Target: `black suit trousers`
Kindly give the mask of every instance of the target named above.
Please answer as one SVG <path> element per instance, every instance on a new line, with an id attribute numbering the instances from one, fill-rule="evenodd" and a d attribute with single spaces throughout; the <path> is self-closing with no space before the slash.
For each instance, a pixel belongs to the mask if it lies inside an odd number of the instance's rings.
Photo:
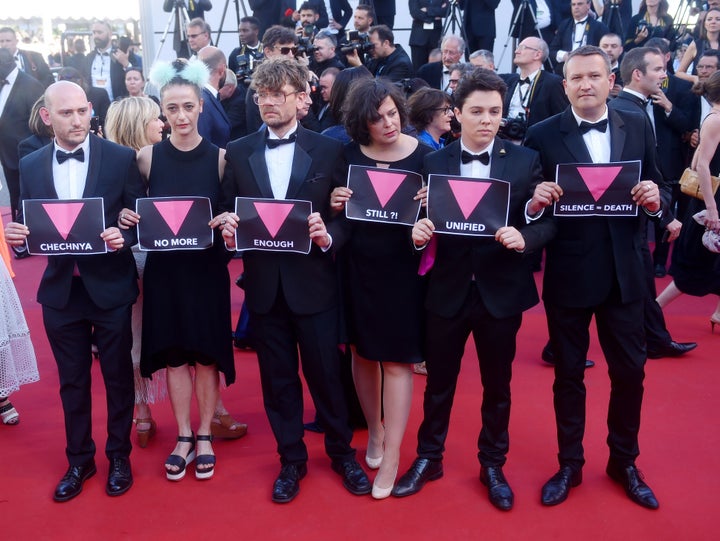
<path id="1" fill-rule="evenodd" d="M 350 446 L 352 431 L 349 425 L 347 409 L 340 376 L 340 353 L 338 347 L 338 312 L 335 308 L 315 314 L 300 315 L 291 312 L 279 286 L 277 299 L 269 312 L 262 314 L 251 311 L 250 328 L 256 344 L 265 410 L 277 443 L 277 448 L 282 464 L 303 464 L 309 459 L 304 441 L 302 384 L 299 374 L 299 351 L 304 376 L 317 411 L 318 421 L 325 430 L 325 445 L 327 453 L 333 461 L 344 461 L 355 456 L 355 452 Z"/>
<path id="2" fill-rule="evenodd" d="M 66 455 L 71 466 L 81 465 L 95 456 L 95 445 L 92 438 L 91 413 L 91 370 L 92 364 L 91 339 L 94 329 L 97 342 L 101 370 L 106 390 L 107 410 L 107 438 L 105 451 L 108 458 L 127 458 L 131 451 L 130 437 L 134 404 L 134 384 L 131 354 L 132 337 L 131 324 L 131 303 L 109 310 L 100 309 L 92 302 L 80 278 L 73 278 L 68 305 L 62 309 L 56 309 L 43 305 L 43 319 L 48 339 L 58 367 L 61 400 L 64 414 L 66 434 Z"/>
<path id="3" fill-rule="evenodd" d="M 516 349 L 516 336 L 522 322 L 522 314 L 499 319 L 490 315 L 473 283 L 469 289 L 465 304 L 454 318 L 443 318 L 428 311 L 426 315 L 426 354 L 427 380 L 423 403 L 424 417 L 418 433 L 418 457 L 441 461 L 449 426 L 450 415 L 467 338 L 472 332 L 478 357 L 483 391 L 481 411 L 482 427 L 478 440 L 479 460 L 483 466 L 504 466 L 509 445 L 510 387 L 513 361 Z"/>
<path id="4" fill-rule="evenodd" d="M 618 285 L 600 305 L 580 308 L 558 306 L 546 301 L 545 306 L 553 351 L 556 355 L 555 378 L 553 389 L 559 451 L 558 459 L 561 466 L 568 466 L 575 470 L 580 470 L 584 463 L 583 439 L 585 426 L 585 409 L 586 391 L 584 383 L 585 362 L 590 341 L 589 328 L 591 317 L 595 316 L 599 341 L 608 365 L 611 387 L 607 422 L 609 431 L 607 442 L 612 460 L 621 465 L 632 465 L 639 453 L 638 436 L 643 392 L 644 368 L 646 357 L 644 323 L 644 303 L 642 299 L 628 303 L 621 303 Z"/>

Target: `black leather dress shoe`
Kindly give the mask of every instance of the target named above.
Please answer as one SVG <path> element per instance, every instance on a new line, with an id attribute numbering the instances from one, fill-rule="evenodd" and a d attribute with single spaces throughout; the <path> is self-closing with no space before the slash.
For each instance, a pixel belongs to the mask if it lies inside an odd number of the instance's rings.
<path id="1" fill-rule="evenodd" d="M 297 465 L 291 464 L 282 465 L 280 473 L 273 484 L 272 501 L 278 503 L 287 503 L 293 500 L 299 491 L 300 480 L 306 476 L 307 472 L 307 467 L 305 463 Z"/>
<path id="2" fill-rule="evenodd" d="M 96 469 L 95 460 L 91 459 L 81 466 L 70 466 L 65 474 L 56 487 L 53 498 L 56 502 L 65 502 L 77 496 L 82 490 L 84 481 L 96 474 Z"/>
<path id="3" fill-rule="evenodd" d="M 649 509 L 658 509 L 659 504 L 653 492 L 650 488 L 644 481 L 642 473 L 634 465 L 624 466 L 620 466 L 611 461 L 607 465 L 606 472 L 611 478 L 622 485 L 630 499 L 636 503 Z"/>
<path id="4" fill-rule="evenodd" d="M 660 278 L 665 277 L 667 273 L 666 267 L 664 265 L 660 264 L 656 264 L 654 267 L 654 273 L 655 277 Z"/>
<path id="5" fill-rule="evenodd" d="M 443 476 L 443 467 L 441 461 L 420 458 L 416 458 L 410 468 L 396 483 L 391 494 L 396 497 L 403 497 L 415 494 L 421 490 L 427 481 L 437 480 Z"/>
<path id="6" fill-rule="evenodd" d="M 372 486 L 366 474 L 357 461 L 353 458 L 344 462 L 332 462 L 332 469 L 342 477 L 344 487 L 353 494 L 358 495 L 363 495 L 368 494 L 372 491 Z"/>
<path id="7" fill-rule="evenodd" d="M 572 487 L 578 486 L 582 481 L 582 470 L 575 471 L 568 466 L 562 466 L 559 471 L 548 480 L 542 489 L 542 496 L 541 500 L 543 505 L 549 506 L 558 505 L 566 500 Z"/>
<path id="8" fill-rule="evenodd" d="M 543 349 L 541 353 L 541 357 L 543 361 L 554 366 L 555 362 L 555 356 L 554 352 L 551 347 L 549 341 Z M 595 366 L 595 362 L 589 359 L 586 359 L 585 364 L 585 368 L 591 368 Z"/>
<path id="9" fill-rule="evenodd" d="M 677 357 L 681 356 L 697 347 L 697 343 L 694 342 L 680 343 L 673 341 L 668 344 L 658 349 L 648 349 L 647 353 L 647 357 L 651 359 L 657 359 L 665 357 Z"/>
<path id="10" fill-rule="evenodd" d="M 111 496 L 118 496 L 123 494 L 129 490 L 133 483 L 133 478 L 129 458 L 114 458 L 110 460 L 110 466 L 106 488 L 106 493 Z"/>
<path id="11" fill-rule="evenodd" d="M 504 475 L 501 467 L 497 466 L 481 467 L 480 480 L 488 489 L 488 494 L 490 502 L 497 508 L 504 511 L 508 511 L 512 509 L 514 500 L 514 495 Z"/>

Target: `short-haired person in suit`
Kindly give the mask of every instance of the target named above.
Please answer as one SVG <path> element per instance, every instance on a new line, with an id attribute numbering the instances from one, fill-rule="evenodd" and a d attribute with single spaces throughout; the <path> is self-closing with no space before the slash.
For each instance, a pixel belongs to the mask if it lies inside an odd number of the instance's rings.
<path id="1" fill-rule="evenodd" d="M 18 143 L 31 135 L 28 123 L 34 103 L 43 93 L 43 86 L 35 79 L 18 68 L 10 51 L 4 48 L 0 48 L 0 160 L 8 188 L 11 207 L 11 219 L 15 219 L 19 210 L 20 184 Z M 24 247 L 15 253 L 21 257 L 26 254 Z"/>
<path id="2" fill-rule="evenodd" d="M 414 74 L 412 61 L 400 44 L 396 44 L 393 32 L 390 28 L 384 25 L 372 26 L 369 32 L 369 39 L 374 48 L 370 51 L 371 60 L 367 63 L 367 67 L 375 77 L 384 77 L 394 82 L 398 82 L 404 79 L 412 78 Z M 349 65 L 360 66 L 356 50 L 354 55 L 347 56 Z"/>
<path id="3" fill-rule="evenodd" d="M 449 5 L 448 0 L 409 0 L 409 9 L 412 21 L 411 31 L 408 43 L 410 47 L 414 71 L 418 72 L 421 66 L 427 63 L 430 51 L 436 48 L 440 42 L 443 25 L 443 18 L 447 16 Z"/>
<path id="4" fill-rule="evenodd" d="M 131 355 L 131 308 L 138 294 L 137 269 L 129 246 L 137 240 L 133 232 L 118 230 L 117 221 L 121 208 L 134 208 L 136 198 L 144 196 L 144 189 L 133 150 L 89 134 L 91 107 L 82 88 L 70 81 L 58 81 L 45 91 L 45 106 L 40 112 L 44 122 L 53 127 L 55 141 L 21 159 L 21 199 L 76 199 L 86 197 L 103 198 L 106 228 L 101 235 L 108 249 L 108 253 L 82 256 L 62 255 L 48 257 L 47 267 L 40 282 L 37 299 L 42 306 L 44 325 L 58 369 L 66 435 L 66 454 L 70 467 L 55 489 L 54 500 L 62 502 L 75 497 L 81 492 L 85 481 L 96 473 L 95 450 L 91 429 L 91 340 L 95 335 L 107 398 L 107 437 L 105 453 L 110 462 L 106 491 L 111 496 L 121 495 L 129 489 L 133 481 L 129 459 L 131 448 L 130 438 L 134 404 L 134 385 Z M 20 219 L 6 226 L 6 239 L 13 247 L 23 244 L 30 232 Z"/>
<path id="5" fill-rule="evenodd" d="M 255 72 L 252 85 L 266 128 L 228 144 L 221 202 L 223 235 L 229 248 L 235 248 L 234 234 L 239 218 L 234 212 L 235 197 L 306 200 L 312 203 L 313 213 L 308 216 L 308 229 L 313 245 L 309 254 L 247 250 L 244 254 L 244 286 L 258 358 L 265 410 L 277 442 L 281 470 L 273 485 L 272 500 L 277 503 L 288 503 L 298 494 L 301 479 L 306 475 L 308 455 L 303 439 L 303 403 L 298 354 L 302 360 L 302 369 L 317 411 L 318 420 L 325 430 L 325 448 L 332 461 L 332 468 L 340 475 L 347 490 L 354 494 L 370 494 L 372 486 L 356 459 L 340 377 L 338 318 L 339 290 L 333 256 L 332 239 L 325 222 L 330 218 L 330 192 L 344 181 L 345 168 L 342 145 L 338 142 L 305 129 L 296 120 L 298 110 L 305 105 L 308 70 L 293 59 L 279 58 L 264 61 Z"/>
<path id="6" fill-rule="evenodd" d="M 528 127 L 535 124 L 566 109 L 568 102 L 563 87 L 561 78 L 554 74 L 543 70 L 542 67 L 549 53 L 547 44 L 538 37 L 527 37 L 519 43 L 515 51 L 513 61 L 514 65 L 520 68 L 519 74 L 511 74 L 505 79 L 508 86 L 508 91 L 505 97 L 503 116 L 510 118 L 517 118 L 522 114 L 526 120 Z"/>
<path id="7" fill-rule="evenodd" d="M 643 220 L 638 217 L 600 217 L 566 218 L 552 216 L 558 232 L 547 245 L 543 292 L 551 344 L 555 354 L 554 405 L 557 429 L 559 470 L 542 488 L 543 505 L 556 505 L 565 501 L 571 489 L 581 483 L 584 460 L 583 439 L 585 424 L 585 362 L 590 340 L 589 325 L 595 315 L 599 341 L 607 362 L 611 385 L 607 423 L 609 431 L 607 441 L 610 455 L 606 470 L 611 478 L 620 483 L 633 501 L 647 508 L 656 509 L 659 503 L 636 467 L 646 353 L 644 324 L 644 302 L 647 295 L 641 249 Z M 524 144 L 540 153 L 545 181 L 537 185 L 526 211 L 530 218 L 553 211 L 549 207 L 556 201 L 562 201 L 563 189 L 554 182 L 557 164 L 588 163 L 607 163 L 634 160 L 641 160 L 641 180 L 630 192 L 641 213 L 656 216 L 662 213 L 655 145 L 651 127 L 639 113 L 609 110 L 606 101 L 613 83 L 608 57 L 598 47 L 583 46 L 569 54 L 564 65 L 566 90 L 571 106 L 565 111 L 531 127 Z"/>
<path id="8" fill-rule="evenodd" d="M 620 71 L 620 61 L 624 51 L 622 43 L 622 39 L 620 35 L 614 33 L 605 34 L 600 40 L 599 46 L 609 57 L 611 64 L 611 71 L 615 76 L 615 81 L 610 93 L 611 98 L 616 97 L 622 89 L 623 83 Z"/>
<path id="9" fill-rule="evenodd" d="M 639 47 L 627 52 L 621 64 L 621 73 L 626 83 L 619 95 L 609 103 L 610 109 L 638 112 L 647 119 L 655 136 L 659 167 L 662 177 L 661 189 L 666 205 L 661 218 L 657 222 L 659 233 L 655 243 L 662 244 L 663 233 L 667 232 L 667 244 L 679 236 L 682 225 L 675 217 L 672 210 L 672 182 L 677 183 L 684 167 L 681 137 L 688 130 L 689 122 L 684 112 L 663 93 L 662 87 L 668 80 L 665 69 L 666 59 L 657 48 Z M 673 357 L 681 356 L 696 347 L 697 343 L 680 343 L 673 341 L 666 325 L 662 310 L 656 301 L 655 273 L 644 227 L 642 250 L 648 295 L 645 301 L 645 324 L 648 358 Z M 673 180 L 663 173 L 672 172 L 678 175 Z M 678 79 L 684 85 L 688 85 L 687 92 L 690 84 Z M 676 140 L 672 141 L 673 133 Z"/>
<path id="10" fill-rule="evenodd" d="M 554 38 L 550 44 L 550 56 L 555 65 L 555 70 L 558 75 L 563 75 L 563 65 L 569 53 L 581 46 L 588 45 L 598 46 L 603 35 L 609 33 L 607 26 L 590 15 L 591 0 L 570 0 L 572 16 L 560 22 Z"/>
<path id="11" fill-rule="evenodd" d="M 13 57 L 16 64 L 19 69 L 34 78 L 46 88 L 55 81 L 54 77 L 47 64 L 40 53 L 19 49 L 17 47 L 18 41 L 16 32 L 11 27 L 2 27 L 0 30 L 0 48 L 8 49 Z"/>
<path id="12" fill-rule="evenodd" d="M 453 35 L 448 35 L 443 38 L 441 45 L 441 61 L 437 62 L 426 63 L 420 67 L 416 76 L 426 81 L 430 87 L 442 90 L 451 93 L 449 89 L 450 75 L 450 69 L 460 61 L 465 50 L 465 45 L 464 41 L 461 37 Z"/>
<path id="13" fill-rule="evenodd" d="M 479 49 L 494 50 L 494 43 L 496 36 L 496 32 L 495 11 L 500 4 L 500 0 L 459 0 L 458 5 L 463 9 L 464 19 L 464 26 L 465 36 L 468 41 L 468 46 L 470 51 L 474 51 Z"/>
<path id="14" fill-rule="evenodd" d="M 202 90 L 202 109 L 198 121 L 198 133 L 220 148 L 225 148 L 230 139 L 231 123 L 220 100 L 218 93 L 225 81 L 227 65 L 224 53 L 219 49 L 213 46 L 207 46 L 199 51 L 198 58 L 207 66 L 210 73 L 209 81 Z"/>
<path id="15" fill-rule="evenodd" d="M 461 139 L 425 157 L 424 171 L 429 174 L 458 175 L 465 177 L 502 179 L 510 183 L 508 226 L 499 228 L 492 238 L 433 234 L 435 225 L 425 217 L 415 224 L 412 235 L 415 247 L 427 249 L 430 241 L 437 243 L 434 265 L 430 273 L 426 303 L 426 354 L 427 380 L 423 404 L 423 421 L 418 432 L 417 457 L 410 468 L 397 482 L 392 495 L 400 497 L 415 494 L 429 481 L 442 477 L 444 444 L 448 431 L 452 404 L 467 338 L 472 332 L 479 362 L 483 392 L 481 409 L 482 425 L 478 441 L 481 482 L 487 486 L 490 503 L 502 510 L 511 510 L 515 497 L 502 471 L 509 447 L 510 385 L 517 333 L 522 322 L 522 312 L 537 304 L 539 300 L 531 270 L 524 260 L 525 254 L 540 248 L 552 236 L 552 222 L 545 219 L 528 223 L 525 218 L 525 206 L 537 182 L 541 180 L 540 160 L 535 152 L 506 142 L 496 137 L 502 117 L 503 97 L 507 87 L 500 77 L 487 70 L 477 69 L 461 79 L 454 93 L 455 113 L 462 127 Z"/>
<path id="16" fill-rule="evenodd" d="M 94 87 L 105 89 L 111 101 L 129 95 L 125 85 L 125 69 L 131 66 L 128 54 L 111 46 L 112 29 L 107 21 L 95 20 L 91 27 L 95 48 L 85 57 L 85 67 L 83 75 L 88 82 Z"/>

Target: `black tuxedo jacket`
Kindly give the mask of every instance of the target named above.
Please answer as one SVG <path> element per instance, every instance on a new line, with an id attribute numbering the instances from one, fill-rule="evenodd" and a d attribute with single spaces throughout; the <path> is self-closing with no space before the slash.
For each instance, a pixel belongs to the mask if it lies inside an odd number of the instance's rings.
<path id="1" fill-rule="evenodd" d="M 292 313 L 308 315 L 321 312 L 337 306 L 338 290 L 332 250 L 324 252 L 313 243 L 310 254 L 302 254 L 260 251 L 247 251 L 243 254 L 246 303 L 252 312 L 264 314 L 270 311 L 281 290 Z M 327 225 L 330 218 L 330 194 L 333 188 L 344 184 L 346 171 L 342 143 L 298 126 L 292 170 L 286 198 L 311 201 L 313 212 L 319 212 Z M 222 184 L 221 211 L 235 211 L 235 197 L 274 198 L 265 159 L 265 129 L 228 144 L 226 151 L 226 167 Z M 342 242 L 340 229 L 332 229 L 333 245 L 340 246 Z"/>
<path id="2" fill-rule="evenodd" d="M 46 88 L 55 82 L 55 79 L 48 65 L 40 53 L 18 49 L 17 51 L 19 56 L 22 57 L 24 68 L 26 73 L 34 78 L 42 84 Z"/>
<path id="3" fill-rule="evenodd" d="M 100 309 L 107 310 L 134 302 L 138 294 L 137 272 L 130 246 L 136 242 L 135 228 L 121 231 L 125 239 L 125 247 L 118 251 L 95 255 L 48 257 L 48 263 L 40 283 L 37 300 L 41 304 L 60 310 L 68 304 L 75 265 L 91 299 Z M 135 208 L 136 199 L 145 195 L 144 186 L 138 170 L 134 151 L 90 134 L 89 168 L 83 197 L 103 197 L 106 227 L 117 226 L 117 219 L 122 208 Z M 53 181 L 52 166 L 54 145 L 48 145 L 22 158 L 20 165 L 20 200 L 31 199 L 58 199 Z M 17 220 L 22 222 L 22 214 Z"/>
<path id="4" fill-rule="evenodd" d="M 113 96 L 113 99 L 118 99 L 129 95 L 125 85 L 125 71 L 120 63 L 111 58 L 110 67 L 110 79 Z M 93 50 L 86 56 L 83 74 L 85 79 L 89 85 L 92 85 L 92 65 L 94 60 L 97 55 L 97 50 Z"/>
<path id="5" fill-rule="evenodd" d="M 462 307 L 467 297 L 469 285 L 473 282 L 490 314 L 499 319 L 519 314 L 537 303 L 539 299 L 529 264 L 523 261 L 524 254 L 508 249 L 491 237 L 477 237 L 454 235 L 436 235 L 437 249 L 434 265 L 431 272 L 426 304 L 428 310 L 445 318 L 454 317 Z M 526 253 L 539 249 L 547 242 L 554 232 L 553 222 L 544 217 L 528 225 L 525 224 L 524 211 L 526 202 L 532 197 L 535 185 L 541 178 L 540 162 L 537 153 L 496 138 L 492 154 L 490 177 L 511 182 L 510 204 L 507 224 L 520 230 L 526 241 Z M 426 156 L 424 166 L 426 174 L 441 174 L 460 175 L 461 142 L 457 141 L 444 148 Z"/>
<path id="6" fill-rule="evenodd" d="M 443 20 L 435 17 L 445 18 L 449 11 L 449 3 L 445 0 L 409 0 L 409 9 L 412 19 L 412 23 L 410 35 L 408 43 L 411 46 L 436 46 L 442 30 Z M 433 29 L 429 30 L 425 30 L 424 25 L 427 23 L 433 23 Z M 421 11 L 424 7 L 427 11 Z"/>
<path id="7" fill-rule="evenodd" d="M 31 135 L 28 122 L 33 105 L 38 98 L 43 94 L 44 88 L 36 79 L 18 69 L 17 77 L 8 97 L 0 119 L 0 162 L 7 168 L 17 170 L 19 162 L 18 151 L 18 143 Z"/>
<path id="8" fill-rule="evenodd" d="M 534 85 L 530 90 L 530 98 L 528 104 L 528 127 L 565 110 L 569 103 L 562 84 L 562 78 L 547 71 L 541 70 Z M 503 116 L 507 116 L 511 99 L 521 77 L 517 72 L 509 75 L 506 81 L 508 88 L 505 97 Z"/>
<path id="9" fill-rule="evenodd" d="M 445 68 L 443 62 L 439 61 L 437 62 L 427 63 L 420 67 L 417 73 L 417 76 L 427 82 L 431 88 L 445 90 L 442 86 L 442 73 Z"/>
<path id="10" fill-rule="evenodd" d="M 468 36 L 472 35 L 476 36 L 496 38 L 496 34 L 495 11 L 500 4 L 500 0 L 459 0 L 459 6 L 464 9 L 464 19 L 465 31 Z"/>
<path id="11" fill-rule="evenodd" d="M 647 294 L 642 254 L 643 236 L 642 225 L 647 222 L 639 217 L 612 217 L 554 218 L 557 234 L 547 246 L 546 267 L 544 275 L 543 299 L 556 305 L 567 307 L 593 307 L 607 299 L 615 283 L 619 284 L 622 303 L 643 299 Z M 590 156 L 570 107 L 566 111 L 531 127 L 528 131 L 525 144 L 540 153 L 544 180 L 555 181 L 556 165 L 564 163 L 592 163 Z M 611 138 L 611 161 L 642 160 L 641 179 L 650 179 L 661 185 L 661 176 L 656 165 L 656 154 L 653 134 L 648 122 L 638 113 L 610 109 L 608 113 Z M 543 211 L 552 214 L 552 206 Z"/>
<path id="12" fill-rule="evenodd" d="M 575 20 L 571 17 L 562 21 L 559 25 L 555 36 L 549 46 L 550 52 L 550 58 L 555 66 L 555 70 L 558 75 L 562 75 L 563 62 L 556 62 L 556 57 L 558 50 L 571 51 L 573 47 L 575 24 Z M 595 20 L 588 16 L 586 23 L 586 44 L 598 46 L 599 42 L 603 35 L 610 33 L 606 25 L 599 21 Z"/>

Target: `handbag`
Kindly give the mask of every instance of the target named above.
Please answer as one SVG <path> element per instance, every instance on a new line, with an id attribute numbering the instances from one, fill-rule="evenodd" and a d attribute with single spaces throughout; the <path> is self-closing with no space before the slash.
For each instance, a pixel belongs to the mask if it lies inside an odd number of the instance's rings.
<path id="1" fill-rule="evenodd" d="M 682 193 L 704 201 L 697 172 L 689 167 L 684 170 L 680 180 L 680 185 Z M 711 175 L 711 181 L 713 196 L 717 191 L 718 187 L 720 184 L 720 178 Z"/>

